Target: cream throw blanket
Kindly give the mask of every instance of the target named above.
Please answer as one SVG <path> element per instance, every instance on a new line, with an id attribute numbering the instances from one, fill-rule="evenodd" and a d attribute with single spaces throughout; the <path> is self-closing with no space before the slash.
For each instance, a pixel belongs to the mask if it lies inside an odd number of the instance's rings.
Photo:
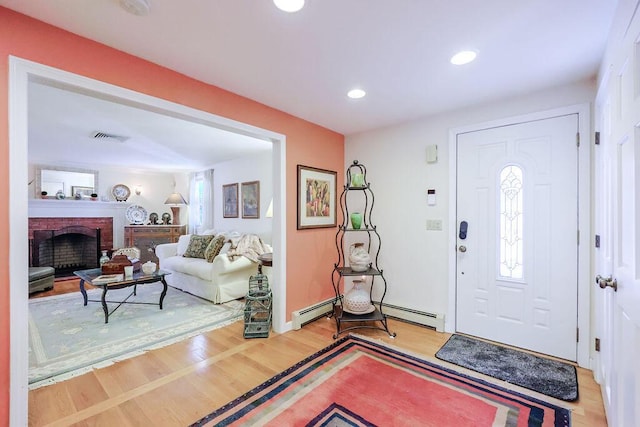
<path id="1" fill-rule="evenodd" d="M 268 245 L 264 244 L 258 236 L 254 234 L 245 234 L 238 237 L 233 237 L 230 239 L 231 247 L 227 253 L 229 260 L 233 261 L 240 256 L 244 256 L 257 264 L 259 256 L 266 252 L 270 252 Z"/>

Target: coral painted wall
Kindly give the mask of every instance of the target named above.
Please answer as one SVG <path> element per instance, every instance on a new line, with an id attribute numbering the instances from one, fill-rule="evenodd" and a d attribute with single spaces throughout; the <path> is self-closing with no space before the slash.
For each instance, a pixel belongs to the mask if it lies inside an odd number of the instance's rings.
<path id="1" fill-rule="evenodd" d="M 296 192 L 297 164 L 303 164 L 338 172 L 338 189 L 343 186 L 344 154 L 344 136 L 259 103 L 193 79 L 168 69 L 0 7 L 0 192 L 9 193 L 8 79 L 8 62 L 11 55 L 147 94 L 286 135 L 286 157 L 287 309 L 287 317 L 294 310 L 313 304 L 332 295 L 330 278 L 331 267 L 335 261 L 335 229 L 296 230 Z M 9 425 L 9 380 L 10 376 L 9 319 L 9 213 L 8 204 L 2 204 L 0 210 L 0 425 Z"/>

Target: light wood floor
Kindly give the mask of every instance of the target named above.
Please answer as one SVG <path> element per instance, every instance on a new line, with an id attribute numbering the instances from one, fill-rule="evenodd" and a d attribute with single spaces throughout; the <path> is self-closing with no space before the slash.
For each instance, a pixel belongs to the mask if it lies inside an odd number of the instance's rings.
<path id="1" fill-rule="evenodd" d="M 181 342 L 60 383 L 29 391 L 29 426 L 44 426 L 184 426 L 190 424 L 299 361 L 332 343 L 335 324 L 332 319 L 322 318 L 305 326 L 301 330 L 280 334 L 272 333 L 267 339 L 244 339 L 242 321 Z M 390 330 L 397 332 L 397 338 L 391 339 L 382 331 L 363 329 L 357 332 L 383 341 L 421 355 L 431 358 L 450 336 L 403 322 L 390 320 Z M 600 390 L 590 371 L 578 368 L 580 401 L 563 405 L 573 409 L 573 425 L 595 427 L 606 425 Z"/>
<path id="2" fill-rule="evenodd" d="M 79 278 L 68 278 L 66 279 L 56 279 L 54 284 L 54 288 L 50 290 L 41 291 L 30 294 L 29 297 L 31 299 L 35 298 L 39 298 L 56 295 L 73 292 L 79 292 Z M 85 289 L 91 289 L 95 287 L 87 283 L 85 285 Z"/>

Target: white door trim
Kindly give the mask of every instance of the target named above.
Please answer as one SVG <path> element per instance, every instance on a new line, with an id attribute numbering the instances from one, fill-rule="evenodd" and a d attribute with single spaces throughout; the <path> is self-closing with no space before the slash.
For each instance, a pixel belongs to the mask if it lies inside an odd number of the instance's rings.
<path id="1" fill-rule="evenodd" d="M 449 237 L 448 246 L 448 298 L 447 313 L 445 317 L 445 331 L 453 334 L 456 330 L 456 199 L 457 177 L 457 151 L 456 136 L 461 133 L 471 132 L 490 128 L 572 114 L 578 114 L 579 130 L 581 137 L 581 146 L 578 159 L 579 213 L 578 224 L 580 232 L 580 243 L 578 249 L 578 316 L 579 340 L 577 350 L 577 359 L 579 366 L 590 368 L 590 348 L 589 344 L 591 340 L 590 321 L 590 285 L 594 276 L 590 260 L 592 235 L 591 224 L 591 152 L 592 148 L 591 139 L 590 105 L 585 103 L 491 121 L 449 129 L 449 213 L 447 233 Z"/>
<path id="2" fill-rule="evenodd" d="M 278 212 L 286 212 L 286 139 L 285 135 L 229 119 L 189 107 L 20 58 L 9 56 L 9 225 L 10 337 L 10 425 L 15 426 L 27 425 L 28 379 L 28 294 L 27 290 L 28 252 L 28 209 L 27 178 L 28 146 L 27 96 L 29 79 L 35 79 L 100 94 L 108 98 L 136 105 L 144 105 L 153 110 L 182 117 L 189 117 L 211 125 L 273 142 L 273 198 Z M 291 322 L 286 322 L 286 218 L 281 215 L 274 215 L 272 226 L 272 235 L 274 251 L 273 276 L 274 305 L 274 330 L 279 333 L 291 330 Z"/>

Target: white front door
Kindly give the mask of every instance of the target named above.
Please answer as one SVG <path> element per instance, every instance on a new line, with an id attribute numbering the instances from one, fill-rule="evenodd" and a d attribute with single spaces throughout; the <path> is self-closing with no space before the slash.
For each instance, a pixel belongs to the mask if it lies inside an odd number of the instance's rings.
<path id="1" fill-rule="evenodd" d="M 578 215 L 578 114 L 562 116 L 476 131 L 457 135 L 457 200 L 456 331 L 575 361 L 577 357 L 577 327 Z"/>

